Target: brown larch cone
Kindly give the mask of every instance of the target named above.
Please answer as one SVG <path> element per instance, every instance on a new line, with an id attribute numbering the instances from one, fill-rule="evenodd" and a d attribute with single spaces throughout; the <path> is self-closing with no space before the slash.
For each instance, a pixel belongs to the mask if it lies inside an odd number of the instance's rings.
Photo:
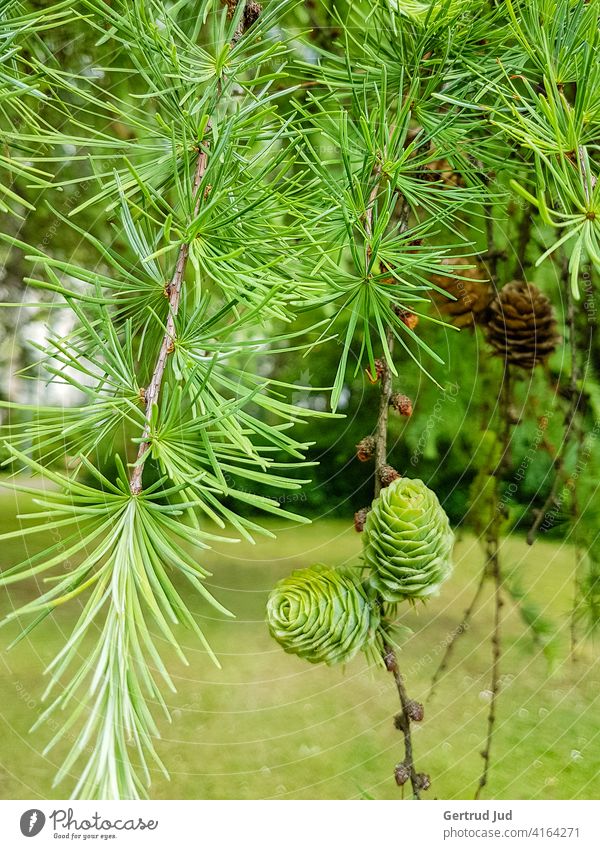
<path id="1" fill-rule="evenodd" d="M 243 17 L 244 30 L 249 29 L 259 18 L 262 11 L 262 7 L 259 3 L 253 2 L 246 2 Z"/>
<path id="2" fill-rule="evenodd" d="M 449 257 L 442 260 L 442 264 L 447 266 L 456 274 L 465 279 L 457 279 L 452 276 L 440 275 L 434 275 L 430 278 L 432 283 L 452 296 L 455 300 L 447 297 L 442 293 L 432 290 L 431 295 L 434 302 L 438 307 L 441 313 L 453 324 L 458 327 L 468 327 L 477 322 L 483 322 L 487 316 L 487 311 L 494 295 L 492 287 L 483 268 L 468 257 Z"/>
<path id="3" fill-rule="evenodd" d="M 490 305 L 490 313 L 486 328 L 487 340 L 496 353 L 502 356 L 509 364 L 530 370 L 547 359 L 557 347 L 560 341 L 554 309 L 550 301 L 535 285 L 519 280 L 513 280 L 505 285 L 499 292 Z"/>

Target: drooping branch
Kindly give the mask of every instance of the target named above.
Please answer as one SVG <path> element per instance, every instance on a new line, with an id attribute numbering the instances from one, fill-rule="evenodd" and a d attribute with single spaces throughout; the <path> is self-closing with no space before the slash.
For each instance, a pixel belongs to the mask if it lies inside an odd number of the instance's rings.
<path id="1" fill-rule="evenodd" d="M 179 310 L 184 278 L 189 256 L 190 243 L 183 243 L 180 247 L 173 276 L 167 288 L 169 299 L 169 311 L 165 331 L 151 380 L 145 391 L 145 423 L 135 465 L 130 478 L 130 493 L 137 496 L 142 491 L 144 466 L 150 447 L 150 430 L 153 405 L 158 401 L 168 357 L 174 348 L 176 337 L 175 321 Z M 196 166 L 191 195 L 196 198 L 194 208 L 194 218 L 198 214 L 201 202 L 200 185 L 206 170 L 208 153 L 207 149 L 198 151 Z"/>
<path id="2" fill-rule="evenodd" d="M 417 774 L 414 763 L 411 728 L 411 722 L 420 720 L 422 715 L 416 716 L 411 709 L 416 703 L 409 698 L 399 666 L 395 650 L 384 635 L 382 657 L 387 670 L 393 674 L 400 700 L 401 712 L 396 719 L 396 728 L 403 732 L 405 756 L 403 762 L 396 767 L 396 780 L 400 785 L 408 777 L 411 783 L 414 799 L 420 799 L 420 791 L 429 787 L 429 780 L 426 774 Z M 389 411 L 392 386 L 392 376 L 390 366 L 385 363 L 381 378 L 379 410 L 375 438 L 375 450 L 374 454 L 375 464 L 375 498 L 379 495 L 385 480 L 385 471 L 387 467 L 387 444 Z M 393 331 L 388 327 L 387 338 L 388 350 L 391 357 L 393 349 Z M 383 599 L 379 599 L 379 606 L 384 609 Z"/>
<path id="3" fill-rule="evenodd" d="M 501 636 L 501 611 L 504 603 L 501 592 L 502 586 L 502 575 L 499 554 L 499 540 L 497 535 L 488 541 L 487 550 L 487 562 L 486 567 L 491 573 L 494 583 L 494 621 L 491 641 L 492 647 L 492 659 L 491 692 L 487 723 L 486 741 L 482 754 L 484 765 L 483 769 L 474 798 L 479 799 L 482 792 L 488 781 L 494 730 L 495 728 L 497 704 L 500 687 L 500 666 L 502 653 Z"/>
<path id="4" fill-rule="evenodd" d="M 578 627 L 582 587 L 582 575 L 584 567 L 585 553 L 579 528 L 581 517 L 576 485 L 571 492 L 571 516 L 573 531 L 573 540 L 575 561 L 573 579 L 573 595 L 571 607 L 569 627 L 570 641 L 570 656 L 572 661 L 577 661 L 577 649 L 579 640 Z M 580 432 L 576 445 L 576 457 L 575 464 L 578 469 L 581 459 L 583 438 Z"/>
<path id="5" fill-rule="evenodd" d="M 488 713 L 486 741 L 482 753 L 484 764 L 474 799 L 478 799 L 487 783 L 490 769 L 493 738 L 496 721 L 497 704 L 500 688 L 500 666 L 502 654 L 501 632 L 502 608 L 504 604 L 502 593 L 503 576 L 500 559 L 500 540 L 501 518 L 498 496 L 500 483 L 506 470 L 510 448 L 511 432 L 513 421 L 510 411 L 512 402 L 512 388 L 510 366 L 506 361 L 500 397 L 499 412 L 502 424 L 502 438 L 498 461 L 492 473 L 495 486 L 496 502 L 493 507 L 494 513 L 490 518 L 486 542 L 486 556 L 485 573 L 493 578 L 494 590 L 494 619 L 491 638 L 492 660 L 490 691 L 491 695 Z"/>
<path id="6" fill-rule="evenodd" d="M 563 478 L 565 459 L 569 449 L 577 435 L 576 419 L 581 399 L 580 380 L 580 368 L 575 316 L 575 302 L 569 278 L 569 271 L 568 258 L 563 254 L 561 266 L 561 283 L 566 290 L 567 302 L 567 322 L 569 338 L 570 358 L 569 401 L 565 415 L 563 436 L 552 463 L 554 475 L 550 490 L 541 509 L 536 512 L 534 521 L 527 535 L 527 544 L 532 545 L 535 541 L 539 530 L 551 509 L 557 502 L 558 491 Z"/>
<path id="7" fill-rule="evenodd" d="M 130 478 L 130 491 L 132 495 L 138 495 L 142 492 L 144 467 L 150 451 L 150 442 L 151 422 L 153 406 L 158 402 L 168 358 L 174 349 L 176 340 L 176 328 L 175 324 L 180 305 L 184 279 L 189 257 L 190 243 L 184 242 L 180 247 L 173 276 L 166 290 L 169 300 L 169 312 L 160 349 L 150 382 L 144 393 L 145 407 L 145 421 L 135 463 Z M 196 148 L 196 165 L 192 185 L 192 196 L 194 200 L 193 216 L 197 217 L 203 196 L 199 190 L 207 168 L 209 145 L 201 139 Z M 244 5 L 244 9 L 237 25 L 231 44 L 237 43 L 246 29 L 256 21 L 262 10 L 261 6 L 252 0 L 248 0 Z M 232 18 L 241 0 L 223 0 L 228 9 L 228 15 Z M 222 94 L 221 77 L 217 82 L 218 101 Z M 211 127 L 209 122 L 207 130 Z"/>
<path id="8" fill-rule="evenodd" d="M 423 706 L 409 698 L 402 674 L 399 668 L 396 654 L 391 644 L 384 639 L 383 648 L 383 657 L 387 670 L 393 674 L 401 705 L 401 712 L 395 716 L 395 727 L 403 733 L 405 756 L 403 762 L 397 765 L 395 769 L 395 776 L 398 784 L 402 785 L 408 777 L 410 780 L 414 798 L 419 801 L 421 790 L 427 790 L 430 785 L 430 777 L 423 773 L 417 773 L 414 764 L 414 757 L 412 741 L 411 726 L 411 721 L 420 721 L 423 717 Z"/>
<path id="9" fill-rule="evenodd" d="M 471 601 L 465 610 L 461 622 L 453 631 L 450 639 L 447 644 L 441 660 L 432 678 L 428 698 L 432 698 L 435 693 L 436 687 L 439 680 L 443 675 L 448 667 L 458 639 L 469 629 L 470 625 L 475 609 L 480 598 L 487 578 L 487 569 L 482 569 L 479 581 L 475 592 Z"/>
<path id="10" fill-rule="evenodd" d="M 395 727 L 403 733 L 405 754 L 403 762 L 396 766 L 395 776 L 397 782 L 401 787 L 409 778 L 415 799 L 421 799 L 420 791 L 429 787 L 429 776 L 417 773 L 414 764 L 411 722 L 422 720 L 422 706 L 409 698 L 399 666 L 395 650 L 387 637 L 384 625 L 383 632 L 382 656 L 386 669 L 393 674 L 400 701 L 401 709 L 395 720 Z M 392 396 L 392 371 L 390 366 L 394 345 L 394 331 L 389 325 L 386 330 L 386 350 L 381 361 L 380 392 L 377 422 L 374 437 L 374 455 L 375 469 L 374 496 L 378 496 L 386 482 L 388 426 L 390 403 Z M 373 170 L 375 184 L 370 193 L 364 217 L 365 233 L 365 268 L 367 268 L 372 254 L 371 243 L 374 207 L 376 203 L 382 177 L 381 165 L 376 164 Z M 403 202 L 397 226 L 402 230 L 406 227 L 408 215 L 406 207 Z M 384 601 L 379 597 L 378 602 L 380 609 L 384 610 Z"/>
<path id="11" fill-rule="evenodd" d="M 527 256 L 527 251 L 532 238 L 533 216 L 534 210 L 532 204 L 525 204 L 520 222 L 516 254 L 513 275 L 516 278 L 524 278 L 524 273 L 531 264 Z"/>
<path id="12" fill-rule="evenodd" d="M 575 444 L 575 469 L 578 470 L 582 461 L 584 438 L 582 417 L 579 413 L 579 407 L 581 394 L 579 387 L 584 383 L 579 355 L 579 341 L 577 336 L 576 315 L 575 303 L 571 287 L 567 285 L 567 318 L 571 363 L 571 371 L 569 388 L 570 400 L 570 407 L 573 411 L 573 417 L 571 426 L 572 438 Z M 572 660 L 576 660 L 578 637 L 577 629 L 579 606 L 581 590 L 581 578 L 584 562 L 585 553 L 580 534 L 580 522 L 581 518 L 577 487 L 575 480 L 571 490 L 571 518 L 573 530 L 573 540 L 575 552 L 575 563 L 573 585 L 573 599 L 570 617 L 570 652 Z"/>
<path id="13" fill-rule="evenodd" d="M 381 377 L 379 407 L 375 436 L 375 472 L 374 493 L 376 498 L 379 494 L 382 487 L 381 473 L 387 463 L 387 437 L 390 403 L 392 392 L 392 373 L 388 365 L 384 364 Z M 393 352 L 394 342 L 393 331 L 388 327 L 386 340 L 390 358 Z"/>

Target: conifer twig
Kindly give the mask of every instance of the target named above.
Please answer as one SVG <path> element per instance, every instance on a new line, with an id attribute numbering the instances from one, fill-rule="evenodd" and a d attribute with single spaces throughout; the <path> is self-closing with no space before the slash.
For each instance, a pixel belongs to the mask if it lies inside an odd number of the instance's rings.
<path id="1" fill-rule="evenodd" d="M 429 777 L 417 774 L 414 763 L 411 728 L 411 705 L 416 704 L 409 698 L 399 666 L 395 650 L 384 634 L 382 650 L 382 657 L 387 670 L 393 674 L 400 700 L 401 712 L 396 719 L 396 727 L 403 732 L 405 756 L 402 766 L 410 778 L 414 799 L 420 799 L 420 790 L 429 787 Z M 390 401 L 392 393 L 392 373 L 389 363 L 393 353 L 394 335 L 392 327 L 388 326 L 386 332 L 386 355 L 383 360 L 383 368 L 380 380 L 380 396 L 377 423 L 374 437 L 375 441 L 374 459 L 375 463 L 375 474 L 374 493 L 376 498 L 380 493 L 383 485 L 381 473 L 387 463 L 387 442 Z M 365 213 L 365 231 L 366 235 L 365 250 L 367 265 L 371 255 L 370 239 L 372 235 L 373 211 L 380 185 L 381 167 L 378 163 L 372 171 L 377 180 L 370 194 Z M 402 228 L 406 226 L 407 211 L 404 207 L 398 227 Z M 382 610 L 384 606 L 383 599 L 379 599 L 379 605 Z"/>
<path id="2" fill-rule="evenodd" d="M 379 496 L 382 486 L 380 472 L 387 463 L 387 433 L 389 416 L 390 400 L 392 393 L 392 373 L 387 363 L 385 363 L 381 377 L 379 408 L 375 437 L 375 472 L 374 493 L 375 497 Z M 389 327 L 385 336 L 390 358 L 392 356 L 394 344 L 393 331 Z"/>
<path id="3" fill-rule="evenodd" d="M 568 330 L 571 365 L 569 386 L 570 408 L 573 412 L 573 416 L 571 424 L 572 435 L 576 446 L 576 455 L 575 468 L 579 468 L 583 438 L 581 430 L 581 419 L 577 416 L 580 398 L 579 384 L 582 376 L 580 366 L 576 319 L 576 310 L 572 288 L 568 282 L 568 260 L 563 252 L 561 268 L 561 277 L 566 280 L 567 300 L 567 324 Z M 578 638 L 577 631 L 577 615 L 579 606 L 581 573 L 582 567 L 583 553 L 579 536 L 579 523 L 580 517 L 576 486 L 572 486 L 571 494 L 572 503 L 571 512 L 574 534 L 575 562 L 573 596 L 569 627 L 570 635 L 570 656 L 575 661 Z M 570 427 L 567 421 L 566 427 Z"/>
<path id="4" fill-rule="evenodd" d="M 169 313 L 161 346 L 150 383 L 145 391 L 145 423 L 135 465 L 130 478 L 130 490 L 133 495 L 139 495 L 142 490 L 143 470 L 150 446 L 150 430 L 153 404 L 157 403 L 169 354 L 173 351 L 176 338 L 175 320 L 179 310 L 184 278 L 189 256 L 190 244 L 186 242 L 181 245 L 172 279 L 167 288 L 169 299 Z M 205 173 L 208 155 L 206 150 L 198 150 L 196 167 L 191 195 L 196 198 L 194 208 L 194 216 L 198 215 L 201 199 L 199 188 Z"/>
<path id="5" fill-rule="evenodd" d="M 484 763 L 482 772 L 474 798 L 478 800 L 487 783 L 490 769 L 493 738 L 495 728 L 497 703 L 500 689 L 500 666 L 502 654 L 501 633 L 501 613 L 504 602 L 502 596 L 502 586 L 503 578 L 499 552 L 500 544 L 500 516 L 495 512 L 491 518 L 486 543 L 486 563 L 484 574 L 492 577 L 494 584 L 494 620 L 491 640 L 492 656 L 491 683 L 490 687 L 491 695 L 487 721 L 487 731 L 485 745 L 481 753 Z M 507 458 L 509 454 L 512 420 L 510 413 L 512 390 L 510 367 L 506 361 L 500 401 L 500 414 L 503 422 L 502 443 L 499 459 L 492 473 L 495 481 L 495 491 L 498 495 L 498 485 L 506 468 Z"/>
<path id="6" fill-rule="evenodd" d="M 428 783 L 423 788 L 422 778 L 416 771 L 414 764 L 414 758 L 411 729 L 411 706 L 412 702 L 408 695 L 402 674 L 399 668 L 396 654 L 391 644 L 384 639 L 383 648 L 383 658 L 387 668 L 393 675 L 398 692 L 402 711 L 396 717 L 396 727 L 403 732 L 405 756 L 402 766 L 408 771 L 413 792 L 413 796 L 417 801 L 421 798 L 420 791 L 427 788 Z"/>
<path id="7" fill-rule="evenodd" d="M 474 798 L 479 799 L 482 792 L 487 783 L 489 774 L 493 736 L 496 720 L 496 713 L 497 703 L 500 687 L 500 665 L 502 653 L 501 636 L 501 611 L 504 602 L 501 595 L 502 577 L 499 553 L 499 540 L 496 533 L 493 539 L 488 540 L 487 567 L 492 575 L 494 582 L 494 619 L 492 637 L 492 661 L 491 694 L 487 723 L 487 732 L 485 745 L 482 754 L 484 765 Z"/>
<path id="8" fill-rule="evenodd" d="M 561 266 L 561 279 L 567 294 L 567 318 L 571 364 L 569 384 L 569 402 L 565 415 L 563 436 L 559 447 L 553 459 L 553 465 L 554 476 L 551 487 L 542 507 L 535 514 L 535 518 L 527 534 L 527 542 L 530 546 L 535 542 L 538 532 L 551 507 L 557 502 L 558 489 L 563 477 L 564 463 L 567 452 L 577 433 L 576 419 L 579 408 L 581 393 L 579 387 L 580 376 L 578 346 L 577 346 L 574 298 L 569 279 L 569 268 L 567 256 L 563 254 Z"/>
<path id="9" fill-rule="evenodd" d="M 525 270 L 532 264 L 527 258 L 527 250 L 531 240 L 533 220 L 533 208 L 531 204 L 526 204 L 523 211 L 523 215 L 520 220 L 519 234 L 513 276 L 516 278 L 523 278 Z"/>
<path id="10" fill-rule="evenodd" d="M 414 799 L 420 799 L 421 777 L 415 771 L 411 727 L 411 715 L 410 708 L 412 701 L 408 696 L 395 651 L 389 641 L 384 637 L 382 652 L 382 656 L 386 669 L 393 674 L 400 699 L 401 709 L 400 719 L 395 726 L 403 732 L 405 754 L 403 766 L 409 773 Z M 386 362 L 381 378 L 380 398 L 379 411 L 375 436 L 375 497 L 379 496 L 382 486 L 381 473 L 387 462 L 387 434 L 392 381 L 391 369 Z M 393 349 L 393 331 L 388 327 L 387 338 L 388 349 L 391 357 Z M 379 605 L 383 609 L 383 600 L 379 598 Z"/>
<path id="11" fill-rule="evenodd" d="M 189 257 L 190 243 L 185 241 L 180 247 L 173 276 L 166 290 L 169 300 L 169 313 L 161 346 L 150 382 L 144 393 L 145 407 L 145 422 L 135 464 L 130 477 L 130 491 L 132 495 L 139 495 L 143 487 L 143 472 L 145 463 L 149 453 L 152 410 L 154 405 L 158 401 L 168 357 L 174 349 L 176 338 L 175 322 L 179 309 L 184 279 Z M 192 196 L 194 200 L 194 218 L 198 215 L 202 198 L 199 188 L 206 171 L 208 156 L 208 144 L 199 141 L 197 148 L 197 158 L 192 187 Z M 246 27 L 246 7 L 243 12 L 232 40 L 232 45 L 239 41 Z M 240 0 L 226 0 L 230 15 L 234 13 Z M 253 3 L 253 14 L 259 16 L 261 8 L 257 3 Z M 219 79 L 218 84 L 218 100 L 222 92 L 222 87 Z M 246 0 L 242 0 L 244 7 L 249 5 Z M 211 128 L 209 122 L 206 129 Z"/>
<path id="12" fill-rule="evenodd" d="M 478 601 L 482 593 L 487 576 L 487 569 L 482 569 L 479 581 L 475 592 L 471 601 L 465 610 L 460 624 L 455 628 L 447 645 L 443 656 L 432 678 L 428 698 L 432 698 L 434 694 L 438 682 L 447 669 L 457 641 L 468 629 Z"/>

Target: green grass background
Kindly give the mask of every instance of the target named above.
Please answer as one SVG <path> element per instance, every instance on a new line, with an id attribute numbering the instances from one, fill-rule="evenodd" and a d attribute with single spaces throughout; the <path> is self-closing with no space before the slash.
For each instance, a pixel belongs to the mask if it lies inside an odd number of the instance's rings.
<path id="1" fill-rule="evenodd" d="M 278 539 L 219 546 L 205 555 L 203 563 L 214 572 L 209 588 L 237 615 L 235 620 L 223 620 L 193 597 L 189 600 L 224 667 L 218 671 L 189 633 L 179 632 L 190 664 L 187 668 L 166 652 L 178 692 L 167 696 L 174 722 L 161 722 L 160 754 L 171 772 L 170 782 L 156 773 L 150 795 L 155 798 L 398 798 L 401 792 L 393 782 L 393 766 L 402 756 L 401 734 L 392 727 L 398 700 L 390 675 L 359 657 L 346 668 L 317 667 L 283 653 L 269 637 L 263 618 L 268 589 L 289 571 L 317 562 L 336 564 L 357 561 L 361 542 L 347 521 L 321 519 L 308 527 L 270 523 Z M 510 602 L 504 607 L 502 682 L 488 798 L 549 799 L 596 798 L 600 792 L 600 664 L 592 641 L 585 642 L 575 663 L 568 656 L 568 614 L 572 593 L 573 553 L 566 544 L 539 542 L 530 549 L 519 536 L 504 542 L 503 560 L 554 623 L 560 658 L 552 671 Z M 453 664 L 432 700 L 425 702 L 425 719 L 415 730 L 416 767 L 432 776 L 429 798 L 471 798 L 482 766 L 490 670 L 490 588 L 470 630 L 459 641 Z M 58 611 L 9 653 L 4 649 L 19 630 L 15 623 L 0 630 L 0 798 L 65 798 L 73 783 L 52 787 L 52 779 L 65 749 L 41 754 L 51 735 L 49 728 L 28 732 L 42 709 L 43 671 L 77 617 L 79 601 Z M 483 558 L 476 542 L 467 536 L 457 544 L 455 573 L 438 598 L 416 610 L 406 609 L 402 621 L 413 630 L 399 657 L 411 696 L 423 701 L 445 644 L 475 589 Z M 34 581 L 0 592 L 2 615 L 37 594 Z M 0 530 L 19 528 L 14 494 L 0 496 Z M 18 539 L 0 544 L 1 567 L 7 568 L 25 555 L 24 543 Z"/>

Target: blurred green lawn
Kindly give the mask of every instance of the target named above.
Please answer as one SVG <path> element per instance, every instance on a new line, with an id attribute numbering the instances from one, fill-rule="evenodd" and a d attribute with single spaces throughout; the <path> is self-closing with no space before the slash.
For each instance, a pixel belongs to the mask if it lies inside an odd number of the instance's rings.
<path id="1" fill-rule="evenodd" d="M 273 523 L 278 539 L 221 546 L 205 555 L 204 564 L 214 572 L 210 588 L 237 616 L 236 620 L 222 620 L 194 598 L 189 599 L 224 667 L 218 671 L 188 632 L 180 632 L 190 667 L 167 655 L 178 693 L 167 695 L 174 723 L 162 722 L 159 751 L 171 774 L 170 782 L 157 774 L 150 794 L 155 798 L 397 798 L 400 793 L 392 778 L 393 766 L 402 756 L 401 734 L 394 730 L 392 719 L 398 708 L 393 682 L 384 670 L 370 668 L 361 656 L 345 668 L 318 668 L 284 654 L 269 637 L 264 622 L 265 599 L 275 581 L 293 569 L 321 561 L 336 564 L 357 560 L 361 543 L 349 522 L 323 520 L 300 528 Z M 503 676 L 488 796 L 492 798 L 597 798 L 600 791 L 600 664 L 592 643 L 583 646 L 577 662 L 568 659 L 568 613 L 572 590 L 573 555 L 568 546 L 538 542 L 532 550 L 517 536 L 505 542 L 504 560 L 555 625 L 561 649 L 559 665 L 551 672 L 539 646 L 534 646 L 511 602 L 505 606 Z M 426 703 L 425 721 L 415 728 L 416 766 L 433 777 L 429 798 L 472 798 L 481 768 L 489 682 L 489 631 L 492 612 L 488 597 L 471 628 L 460 640 L 453 665 L 432 701 Z M 44 665 L 52 658 L 79 611 L 76 600 L 50 618 L 9 653 L 4 649 L 19 629 L 14 624 L 1 630 L 0 789 L 1 798 L 65 798 L 73 783 L 51 787 L 62 751 L 41 754 L 51 734 L 49 728 L 27 733 L 40 712 Z M 423 701 L 445 642 L 475 589 L 482 556 L 475 541 L 467 537 L 458 544 L 455 574 L 438 599 L 417 610 L 407 610 L 403 621 L 414 630 L 403 647 L 401 662 L 412 697 Z M 33 581 L 0 594 L 1 614 L 37 593 Z M 0 530 L 17 529 L 15 496 L 0 496 Z M 0 564 L 5 569 L 25 554 L 22 541 L 2 542 Z"/>

